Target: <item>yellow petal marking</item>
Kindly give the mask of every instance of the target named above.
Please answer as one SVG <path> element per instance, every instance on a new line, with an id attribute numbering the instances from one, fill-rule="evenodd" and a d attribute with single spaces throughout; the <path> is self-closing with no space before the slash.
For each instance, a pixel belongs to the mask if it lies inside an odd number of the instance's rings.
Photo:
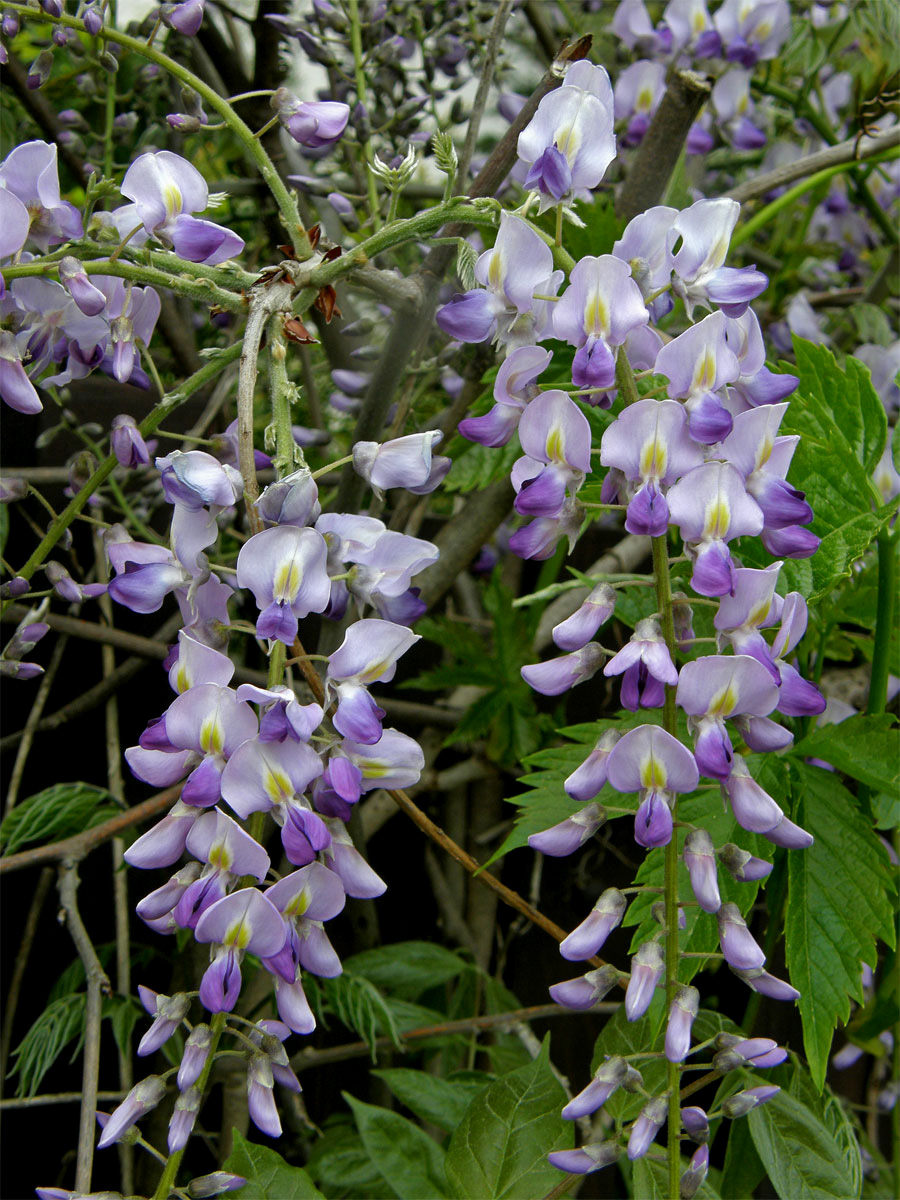
<path id="1" fill-rule="evenodd" d="M 290 780 L 285 773 L 266 765 L 264 785 L 266 792 L 273 804 L 280 804 L 294 795 L 294 790 Z"/>
<path id="2" fill-rule="evenodd" d="M 302 580 L 302 572 L 293 555 L 290 562 L 281 564 L 276 571 L 273 588 L 273 595 L 275 601 L 293 603 L 299 591 Z"/>
<path id="3" fill-rule="evenodd" d="M 641 477 L 646 480 L 654 479 L 659 480 L 665 475 L 667 467 L 667 449 L 664 443 L 659 438 L 656 431 L 653 436 L 646 441 L 642 448 L 639 462 Z"/>
<path id="4" fill-rule="evenodd" d="M 310 896 L 308 888 L 303 888 L 300 892 L 289 904 L 284 911 L 285 917 L 302 917 L 308 908 Z"/>
<path id="5" fill-rule="evenodd" d="M 233 861 L 233 857 L 223 840 L 213 844 L 208 854 L 208 862 L 215 867 L 226 871 L 230 869 Z"/>
<path id="6" fill-rule="evenodd" d="M 227 929 L 223 944 L 239 950 L 245 950 L 249 942 L 252 930 L 248 926 L 246 922 L 246 913 Z"/>
<path id="7" fill-rule="evenodd" d="M 200 734 L 200 747 L 207 754 L 219 754 L 223 751 L 224 739 L 222 727 L 218 720 L 218 710 L 212 715 L 207 717 L 202 724 Z"/>
<path id="8" fill-rule="evenodd" d="M 584 319 L 584 328 L 586 333 L 596 336 L 605 336 L 609 329 L 609 312 L 604 301 L 597 291 L 592 291 L 589 295 L 585 306 Z"/>
<path id="9" fill-rule="evenodd" d="M 664 789 L 667 781 L 667 773 L 664 763 L 654 757 L 651 751 L 647 758 L 642 762 L 640 771 L 642 788 L 646 790 L 655 790 Z"/>
<path id="10" fill-rule="evenodd" d="M 722 494 L 719 494 L 707 505 L 703 533 L 703 540 L 720 540 L 726 538 L 730 524 L 730 509 L 726 498 Z"/>
<path id="11" fill-rule="evenodd" d="M 722 718 L 730 717 L 737 705 L 738 697 L 732 680 L 727 685 L 715 694 L 707 711 L 707 715 Z"/>

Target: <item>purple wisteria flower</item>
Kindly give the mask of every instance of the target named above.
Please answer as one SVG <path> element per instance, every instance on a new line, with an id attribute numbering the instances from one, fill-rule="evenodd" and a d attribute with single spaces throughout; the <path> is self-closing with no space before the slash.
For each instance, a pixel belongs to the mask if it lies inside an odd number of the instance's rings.
<path id="1" fill-rule="evenodd" d="M 464 342 L 480 342 L 491 336 L 514 347 L 533 343 L 536 336 L 541 336 L 549 320 L 549 303 L 533 299 L 535 292 L 555 297 L 563 277 L 562 271 L 554 271 L 552 252 L 536 232 L 521 219 L 503 212 L 494 246 L 478 258 L 474 274 L 481 287 L 457 296 L 437 312 L 436 319 L 441 329 L 451 337 Z"/>
<path id="2" fill-rule="evenodd" d="M 654 619 L 641 619 L 637 624 L 630 640 L 604 667 L 604 676 L 622 675 L 621 704 L 631 711 L 637 711 L 639 707 L 657 707 L 662 705 L 664 698 L 664 684 L 675 685 L 678 680 L 678 674 L 665 643 L 659 622 Z"/>
<path id="3" fill-rule="evenodd" d="M 778 689 L 766 667 L 755 658 L 748 655 L 704 656 L 686 664 L 681 668 L 675 702 L 689 715 L 689 727 L 694 734 L 696 763 L 702 773 L 713 779 L 726 780 L 731 773 L 734 762 L 733 748 L 725 725 L 726 719 L 738 714 L 766 716 L 775 709 L 778 699 Z"/>
<path id="4" fill-rule="evenodd" d="M 726 317 L 725 326 L 726 342 L 738 359 L 741 375 L 729 386 L 728 393 L 733 412 L 736 400 L 746 407 L 779 403 L 795 390 L 799 382 L 798 377 L 788 373 L 774 373 L 765 366 L 766 352 L 759 321 L 752 309 L 748 308 L 741 317 Z"/>
<path id="5" fill-rule="evenodd" d="M 634 63 L 621 72 L 617 79 L 614 91 L 615 103 L 615 117 L 617 122 L 628 122 L 621 138 L 621 143 L 625 148 L 640 144 L 665 91 L 666 67 L 662 62 L 645 59 Z"/>
<path id="6" fill-rule="evenodd" d="M 791 25 L 791 10 L 786 0 L 725 0 L 712 18 L 724 55 L 730 61 L 736 61 L 749 68 L 758 62 L 775 58 L 790 35 Z"/>
<path id="7" fill-rule="evenodd" d="M 602 1107 L 624 1080 L 627 1072 L 627 1063 L 618 1055 L 605 1060 L 597 1069 L 590 1083 L 566 1105 L 561 1114 L 564 1119 L 573 1120 L 592 1114 Z"/>
<path id="8" fill-rule="evenodd" d="M 176 921 L 182 928 L 195 928 L 202 914 L 217 901 L 243 876 L 251 876 L 262 883 L 270 867 L 269 856 L 259 843 L 222 811 L 215 809 L 202 814 L 192 826 L 186 838 L 186 850 L 203 865 L 200 875 L 183 892 L 173 910 Z"/>
<path id="9" fill-rule="evenodd" d="M 586 1011 L 602 1000 L 621 979 L 621 973 L 609 963 L 602 967 L 587 973 L 583 976 L 552 985 L 548 990 L 551 998 L 562 1006 L 577 1011 Z"/>
<path id="10" fill-rule="evenodd" d="M 530 166 L 523 186 L 537 190 L 540 196 L 540 211 L 559 203 L 570 204 L 578 193 L 596 188 L 616 154 L 616 143 L 613 131 L 614 101 L 609 77 L 604 69 L 583 60 L 570 66 L 562 87 L 543 97 L 534 117 L 518 137 L 518 153 L 520 161 Z"/>
<path id="11" fill-rule="evenodd" d="M 607 780 L 607 770 L 609 754 L 621 735 L 615 730 L 608 729 L 602 734 L 586 759 L 564 782 L 564 789 L 571 798 L 583 802 L 590 801 L 601 791 Z"/>
<path id="12" fill-rule="evenodd" d="M 553 334 L 577 348 L 572 367 L 573 384 L 593 389 L 613 389 L 615 382 L 616 352 L 633 330 L 648 323 L 649 317 L 639 288 L 632 278 L 628 265 L 613 255 L 582 258 L 571 271 L 569 286 L 553 310 Z M 608 407 L 611 401 L 607 396 L 602 406 Z"/>
<path id="13" fill-rule="evenodd" d="M 620 471 L 632 487 L 624 524 L 629 533 L 644 534 L 657 538 L 668 529 L 668 507 L 663 490 L 703 461 L 702 450 L 690 435 L 683 405 L 671 400 L 639 400 L 622 411 L 605 431 L 600 443 L 600 461 L 604 467 L 613 467 Z"/>
<path id="14" fill-rule="evenodd" d="M 259 638 L 280 640 L 290 647 L 297 635 L 298 620 L 312 612 L 323 612 L 329 604 L 331 585 L 326 569 L 327 549 L 323 537 L 313 529 L 290 526 L 278 526 L 256 533 L 242 547 L 237 559 L 237 583 L 251 590 L 261 611 L 256 627 Z"/>
<path id="15" fill-rule="evenodd" d="M 803 493 L 786 482 L 785 478 L 794 452 L 800 440 L 798 435 L 777 436 L 778 429 L 788 407 L 787 403 L 765 405 L 736 416 L 733 431 L 722 444 L 722 455 L 743 474 L 746 490 L 756 501 L 764 515 L 766 529 L 777 530 L 796 525 L 805 525 L 813 519 L 813 512 Z"/>
<path id="16" fill-rule="evenodd" d="M 135 245 L 149 237 L 154 237 L 187 261 L 216 265 L 238 255 L 244 248 L 243 239 L 224 227 L 192 215 L 206 209 L 210 200 L 207 184 L 198 170 L 184 158 L 168 151 L 141 154 L 129 167 L 119 190 L 134 203 L 118 208 L 111 214 L 122 236 L 128 236 L 137 225 L 143 230 L 136 235 Z"/>
<path id="17" fill-rule="evenodd" d="M 312 149 L 319 149 L 332 146 L 340 139 L 346 127 L 350 114 L 349 105 L 338 101 L 302 101 L 283 87 L 276 90 L 271 97 L 271 107 L 276 111 L 279 121 L 295 141 Z"/>
<path id="18" fill-rule="evenodd" d="M 741 150 L 759 149 L 766 144 L 766 134 L 753 123 L 754 107 L 750 92 L 751 71 L 735 67 L 722 74 L 714 85 L 711 100 L 722 132 L 733 146 Z"/>
<path id="19" fill-rule="evenodd" d="M 676 992 L 669 1011 L 665 1040 L 665 1056 L 671 1062 L 676 1063 L 683 1062 L 690 1050 L 692 1024 L 699 1008 L 700 995 L 696 988 L 689 986 L 681 986 Z"/>
<path id="20" fill-rule="evenodd" d="M 381 722 L 385 714 L 369 696 L 367 686 L 378 681 L 389 682 L 394 676 L 398 659 L 421 638 L 402 625 L 374 619 L 365 619 L 354 623 L 348 630 L 340 647 L 330 656 L 326 681 L 326 695 L 337 694 L 338 706 L 332 718 L 335 727 L 342 735 L 362 744 L 373 744 L 381 738 L 383 732 Z"/>
<path id="21" fill-rule="evenodd" d="M 642 846 L 650 848 L 667 844 L 671 838 L 673 826 L 671 807 L 672 794 L 690 792 L 696 787 L 699 777 L 698 767 L 690 751 L 662 728 L 652 725 L 642 725 L 626 733 L 611 750 L 607 765 L 609 783 L 622 793 L 639 792 L 641 798 L 635 821 L 635 839 Z"/>
<path id="22" fill-rule="evenodd" d="M 539 395 L 528 405 L 519 422 L 519 439 L 525 455 L 514 464 L 511 479 L 517 494 L 515 505 L 517 512 L 532 516 L 558 518 L 568 492 L 574 496 L 590 468 L 590 426 L 584 414 L 575 402 L 562 391 L 550 390 Z"/>
<path id="23" fill-rule="evenodd" d="M 712 839 L 705 829 L 693 829 L 688 832 L 684 841 L 683 860 L 688 870 L 692 889 L 699 905 L 705 912 L 716 913 L 721 905 L 721 900 L 718 886 L 715 851 Z"/>
<path id="24" fill-rule="evenodd" d="M 621 923 L 625 913 L 627 902 L 623 894 L 616 888 L 608 888 L 601 894 L 587 918 L 560 943 L 560 953 L 566 960 L 576 962 L 588 959 L 598 952 L 611 932 Z"/>
<path id="25" fill-rule="evenodd" d="M 657 356 L 654 370 L 669 380 L 669 395 L 675 399 L 683 399 L 690 419 L 690 435 L 699 442 L 706 444 L 718 442 L 730 433 L 733 425 L 732 415 L 725 406 L 725 386 L 738 378 L 741 370 L 736 356 L 727 343 L 724 313 L 715 312 L 689 328 L 662 348 Z"/>
<path id="26" fill-rule="evenodd" d="M 439 430 L 429 430 L 380 443 L 360 441 L 353 445 L 353 466 L 357 473 L 370 485 L 377 496 L 382 497 L 385 489 L 401 487 L 415 494 L 426 494 L 438 487 L 450 469 L 450 458 L 433 456 L 433 449 L 444 437 Z"/>
<path id="27" fill-rule="evenodd" d="M 557 824 L 537 833 L 528 835 L 528 845 L 533 849 L 552 857 L 566 857 L 573 853 L 589 840 L 606 821 L 607 815 L 604 809 L 599 804 L 587 804 L 584 808 Z"/>
<path id="28" fill-rule="evenodd" d="M 0 260 L 13 257 L 21 251 L 28 235 L 31 223 L 31 217 L 28 209 L 16 195 L 6 187 L 0 187 Z M 0 283 L 0 299 L 4 295 L 5 283 Z"/>
<path id="29" fill-rule="evenodd" d="M 608 584 L 602 583 L 595 586 L 576 611 L 553 627 L 551 633 L 554 644 L 560 649 L 570 651 L 581 649 L 593 638 L 599 628 L 612 616 L 616 601 L 616 593 Z"/>
<path id="30" fill-rule="evenodd" d="M 729 463 L 711 461 L 693 469 L 671 487 L 666 497 L 671 520 L 678 525 L 687 551 L 693 560 L 692 587 L 699 595 L 710 597 L 733 593 L 735 568 L 726 544 L 736 537 L 758 535 L 763 528 L 764 516 L 756 501 L 748 495 L 739 472 Z"/>
<path id="31" fill-rule="evenodd" d="M 670 295 L 664 294 L 670 283 L 673 264 L 672 247 L 678 236 L 672 229 L 679 210 L 665 206 L 653 206 L 632 219 L 612 248 L 613 255 L 627 263 L 654 320 L 659 320 L 671 310 L 673 302 Z"/>
<path id="32" fill-rule="evenodd" d="M 823 712 L 826 705 L 825 697 L 812 682 L 803 679 L 794 666 L 785 660 L 785 656 L 791 653 L 805 633 L 808 619 L 807 603 L 801 594 L 792 591 L 785 598 L 781 616 L 781 625 L 772 645 L 772 654 L 781 678 L 777 708 L 779 712 L 789 716 L 813 716 Z"/>
<path id="33" fill-rule="evenodd" d="M 771 649 L 759 630 L 775 623 L 781 614 L 783 601 L 775 591 L 782 562 L 777 562 L 764 569 L 738 568 L 734 574 L 734 592 L 721 598 L 714 620 L 719 650 L 723 650 L 729 645 L 736 654 L 751 655 L 768 669 L 776 684 L 780 684 L 780 674 L 775 666 Z"/>
<path id="34" fill-rule="evenodd" d="M 743 760 L 739 756 L 732 764 L 731 774 L 722 784 L 723 794 L 728 796 L 735 819 L 742 828 L 761 834 L 775 844 L 794 849 L 807 848 L 813 844 L 812 836 L 788 819 L 781 808 L 752 777 Z M 749 863 L 741 863 L 741 870 L 745 871 Z"/>
<path id="35" fill-rule="evenodd" d="M 717 199 L 701 200 L 679 213 L 673 224 L 674 233 L 683 243 L 673 258 L 674 290 L 683 300 L 690 319 L 696 306 L 707 308 L 717 305 L 730 317 L 740 316 L 751 301 L 764 290 L 768 282 L 767 277 L 753 268 L 724 267 L 732 233 L 740 213 L 740 203 L 723 196 Z"/>
<path id="36" fill-rule="evenodd" d="M 157 1106 L 166 1095 L 166 1084 L 159 1076 L 149 1076 L 134 1086 L 123 1101 L 114 1111 L 105 1125 L 97 1145 L 99 1150 L 115 1143 L 147 1113 Z"/>
<path id="37" fill-rule="evenodd" d="M 668 1096 L 665 1094 L 649 1100 L 632 1126 L 627 1149 L 627 1157 L 632 1160 L 642 1157 L 649 1149 L 658 1130 L 666 1120 L 668 1105 Z"/>
<path id="38" fill-rule="evenodd" d="M 458 432 L 468 439 L 490 447 L 505 445 L 517 427 L 527 404 L 540 393 L 535 381 L 552 360 L 552 352 L 539 346 L 521 346 L 508 355 L 497 374 L 493 390 L 495 403 L 491 410 L 483 416 L 466 418 L 459 423 Z"/>
<path id="39" fill-rule="evenodd" d="M 24 205 L 29 221 L 27 236 L 41 252 L 46 253 L 52 246 L 82 237 L 84 232 L 81 217 L 74 205 L 60 198 L 57 159 L 57 146 L 36 140 L 17 145 L 0 164 L 0 189 L 5 189 Z M 13 219 L 15 230 L 13 241 L 17 240 L 22 216 L 7 199 L 3 212 Z M 12 237 L 7 231 L 4 237 Z"/>
<path id="40" fill-rule="evenodd" d="M 651 1002 L 654 990 L 663 974 L 665 966 L 663 955 L 657 941 L 648 941 L 641 945 L 632 959 L 631 966 L 631 973 L 625 997 L 625 1008 L 626 1016 L 629 1021 L 636 1021 L 645 1014 Z"/>
<path id="41" fill-rule="evenodd" d="M 282 915 L 265 895 L 252 888 L 243 888 L 217 901 L 202 916 L 194 932 L 197 942 L 213 943 L 212 960 L 200 983 L 200 1000 L 209 1012 L 231 1011 L 237 1001 L 241 986 L 240 963 L 245 953 L 249 952 L 261 958 L 271 957 L 278 953 L 284 944 L 287 933 Z"/>
<path id="42" fill-rule="evenodd" d="M 580 650 L 539 664 L 528 665 L 521 668 L 521 676 L 532 689 L 544 695 L 555 696 L 563 693 L 593 677 L 604 661 L 607 652 L 595 643 L 590 642 Z"/>

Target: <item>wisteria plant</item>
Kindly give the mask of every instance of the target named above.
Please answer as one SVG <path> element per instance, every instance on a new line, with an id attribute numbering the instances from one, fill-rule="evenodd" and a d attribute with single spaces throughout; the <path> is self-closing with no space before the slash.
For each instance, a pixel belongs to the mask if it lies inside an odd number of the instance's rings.
<path id="1" fill-rule="evenodd" d="M 1 1050 L 7 1196 L 434 1198 L 894 1197 L 900 1190 L 897 928 L 898 776 L 897 504 L 900 497 L 898 263 L 900 21 L 894 5 L 773 0 L 569 2 L 355 0 L 120 7 L 112 0 L 1 5 L 0 396 L 5 404 L 1 505 L 6 807 L 0 834 L 9 962 Z"/>

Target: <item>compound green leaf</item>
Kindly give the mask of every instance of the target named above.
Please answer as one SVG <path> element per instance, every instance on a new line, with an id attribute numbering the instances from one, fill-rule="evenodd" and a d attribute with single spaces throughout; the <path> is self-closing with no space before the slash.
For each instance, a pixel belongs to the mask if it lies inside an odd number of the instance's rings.
<path id="1" fill-rule="evenodd" d="M 239 1200 L 324 1200 L 323 1195 L 303 1168 L 289 1165 L 280 1154 L 268 1147 L 248 1142 L 236 1128 L 233 1132 L 233 1149 L 223 1168 L 245 1178 L 248 1182 L 238 1190 L 228 1194 Z"/>
<path id="2" fill-rule="evenodd" d="M 449 1195 L 444 1167 L 444 1152 L 421 1128 L 394 1112 L 362 1102 L 343 1092 L 345 1100 L 352 1109 L 363 1145 L 373 1165 L 382 1179 L 403 1200 L 414 1197 L 423 1200 L 433 1200 Z"/>
<path id="3" fill-rule="evenodd" d="M 892 715 L 855 715 L 839 723 L 817 727 L 795 747 L 792 753 L 798 758 L 816 758 L 827 762 L 851 777 L 891 796 L 896 796 L 900 777 L 900 728 Z"/>

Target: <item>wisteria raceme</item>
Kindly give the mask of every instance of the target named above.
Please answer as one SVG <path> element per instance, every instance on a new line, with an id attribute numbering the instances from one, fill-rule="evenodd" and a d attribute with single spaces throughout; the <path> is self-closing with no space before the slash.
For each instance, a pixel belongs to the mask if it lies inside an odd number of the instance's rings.
<path id="1" fill-rule="evenodd" d="M 895 420 L 898 357 L 862 269 L 892 220 L 900 179 L 884 146 L 875 169 L 863 166 L 869 140 L 892 127 L 881 97 L 851 121 L 852 79 L 826 62 L 794 107 L 780 80 L 787 40 L 835 14 L 797 15 L 785 0 L 624 0 L 597 18 L 623 52 L 614 79 L 587 58 L 589 38 L 558 54 L 537 94 L 503 97 L 499 111 L 516 126 L 485 163 L 477 135 L 487 88 L 480 88 L 462 155 L 452 146 L 468 83 L 505 73 L 525 17 L 502 6 L 484 64 L 474 0 L 422 6 L 413 37 L 397 3 L 315 0 L 305 15 L 260 14 L 253 33 L 318 63 L 325 82 L 313 99 L 263 87 L 266 63 L 228 101 L 168 53 L 189 38 L 202 65 L 237 17 L 196 0 L 162 4 L 139 39 L 116 33 L 114 6 L 52 2 L 0 14 L 0 58 L 26 26 L 27 87 L 45 107 L 71 81 L 71 107 L 54 116 L 55 143 L 25 139 L 0 162 L 0 398 L 25 420 L 43 412 L 41 449 L 61 432 L 79 439 L 61 512 L 43 500 L 28 471 L 4 484 L 3 504 L 41 502 L 40 550 L 2 585 L 3 605 L 18 599 L 0 673 L 21 682 L 39 676 L 53 605 L 103 605 L 97 636 L 112 642 L 117 611 L 146 617 L 168 605 L 181 623 L 162 663 L 172 694 L 123 755 L 136 781 L 168 794 L 169 807 L 123 849 L 129 867 L 157 871 L 135 912 L 186 964 L 168 993 L 137 985 L 148 1018 L 135 1053 L 169 1056 L 169 1066 L 139 1081 L 101 1126 L 98 1148 L 137 1140 L 136 1125 L 169 1096 L 161 1194 L 213 1195 L 244 1185 L 229 1169 L 184 1184 L 180 1165 L 221 1067 L 242 1072 L 249 1120 L 268 1139 L 282 1135 L 280 1088 L 299 1093 L 291 1035 L 310 1036 L 332 1012 L 371 1042 L 444 992 L 456 1002 L 485 972 L 479 929 L 440 984 L 378 999 L 357 959 L 343 972 L 353 902 L 378 898 L 388 886 L 355 845 L 389 793 L 437 843 L 453 841 L 405 795 L 431 766 L 431 718 L 491 785 L 541 745 L 577 687 L 578 721 L 554 762 L 546 815 L 510 836 L 552 860 L 592 848 L 571 930 L 558 932 L 560 957 L 589 971 L 550 986 L 552 1000 L 579 1013 L 616 1009 L 585 1085 L 562 1108 L 584 1144 L 541 1154 L 558 1170 L 580 1176 L 621 1162 L 628 1183 L 655 1173 L 666 1125 L 668 1194 L 688 1200 L 704 1188 L 715 1129 L 778 1097 L 780 1087 L 747 1079 L 788 1059 L 774 1039 L 723 1030 L 694 969 L 716 965 L 765 1001 L 800 1001 L 761 932 L 754 899 L 769 874 L 790 890 L 795 865 L 821 831 L 808 769 L 843 787 L 816 722 L 836 719 L 821 666 L 832 628 L 853 616 L 840 586 L 861 576 L 869 543 L 892 544 L 898 461 L 860 373 L 858 442 L 867 510 L 842 542 L 838 569 L 804 565 L 820 546 L 814 510 L 838 506 L 811 476 L 805 430 L 827 429 L 799 346 L 795 374 L 767 366 L 767 346 L 790 351 L 790 333 L 843 348 L 853 321 L 883 409 Z M 815 139 L 837 146 L 858 134 L 849 183 L 837 155 L 807 226 L 841 251 L 801 264 L 803 240 L 779 223 L 776 239 L 739 199 L 746 170 L 786 161 L 773 94 Z M 633 185 L 685 67 L 709 74 L 709 104 L 683 138 L 687 162 L 653 204 L 619 223 L 621 180 Z M 453 681 L 489 624 L 497 651 L 497 683 L 480 663 L 481 697 L 456 729 L 457 709 L 391 698 L 388 685 L 440 646 L 444 662 L 414 686 Z M 82 419 L 84 384 L 98 370 L 117 391 L 101 425 Z M 473 534 L 494 538 L 475 571 L 511 552 L 486 589 L 461 575 Z M 461 293 L 438 292 L 430 241 L 457 249 Z M 262 182 L 211 196 L 209 181 L 243 155 Z M 623 820 L 637 878 L 601 878 Z M 804 647 L 810 597 L 835 609 L 817 650 Z M 840 329 L 826 301 L 836 278 L 861 305 Z M 421 162 L 446 176 L 444 196 L 425 219 L 403 216 L 434 190 Z M 795 196 L 774 183 L 751 200 L 776 221 Z M 723 1088 L 686 1105 L 683 1072 L 698 1069 Z M 192 396 L 205 406 L 183 441 L 167 419 Z M 86 569 L 67 526 L 90 513 L 93 557 Z M 876 763 L 859 798 L 888 828 Z M 558 32 L 559 12 L 523 13 L 544 41 Z M 468 932 L 452 879 L 441 919 Z M 447 613 L 413 628 L 443 588 L 453 587 Z M 535 591 L 510 604 L 500 575 L 515 575 Z M 387 260 L 398 249 L 424 270 L 404 280 Z M 412 713 L 428 727 L 421 742 L 395 726 Z M 119 70 L 137 44 L 149 61 L 139 74 Z M 791 296 L 782 257 L 812 288 Z M 261 100 L 260 128 L 237 112 Z M 565 577 L 561 542 L 579 555 Z M 86 119 L 105 93 L 106 121 Z M 628 534 L 607 558 L 608 534 Z M 877 603 L 860 588 L 859 612 Z"/>

